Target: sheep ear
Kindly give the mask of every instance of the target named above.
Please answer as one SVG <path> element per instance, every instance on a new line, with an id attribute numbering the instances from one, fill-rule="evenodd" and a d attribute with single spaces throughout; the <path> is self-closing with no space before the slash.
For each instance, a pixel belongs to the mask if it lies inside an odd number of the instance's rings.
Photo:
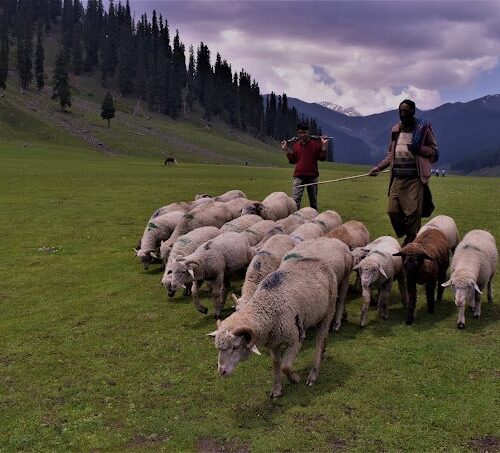
<path id="1" fill-rule="evenodd" d="M 138 251 L 141 249 L 134 249 L 134 256 L 138 256 Z"/>
<path id="2" fill-rule="evenodd" d="M 150 256 L 155 259 L 158 259 L 158 256 L 153 252 L 149 252 Z"/>
<path id="3" fill-rule="evenodd" d="M 215 337 L 218 331 L 219 330 L 216 330 L 208 334 L 206 334 L 206 336 Z"/>
<path id="4" fill-rule="evenodd" d="M 442 287 L 447 287 L 451 284 L 451 280 L 448 280 L 448 281 L 441 284 Z"/>
<path id="5" fill-rule="evenodd" d="M 188 271 L 189 275 L 192 277 L 193 281 L 195 278 L 193 269 L 188 269 Z"/>
<path id="6" fill-rule="evenodd" d="M 477 284 L 478 283 L 474 283 L 474 287 L 475 291 L 476 291 L 480 294 L 483 294 L 481 290 L 479 288 Z"/>
<path id="7" fill-rule="evenodd" d="M 250 351 L 258 355 L 262 355 L 261 354 L 256 345 L 254 343 L 250 349 Z"/>
<path id="8" fill-rule="evenodd" d="M 391 256 L 399 256 L 404 257 L 405 255 L 404 253 L 400 251 L 400 252 L 395 253 Z"/>
<path id="9" fill-rule="evenodd" d="M 380 266 L 379 269 L 380 273 L 387 279 L 389 279 L 387 275 L 382 266 Z"/>
<path id="10" fill-rule="evenodd" d="M 238 300 L 237 296 L 233 293 L 231 293 L 231 297 L 233 301 L 237 306 L 238 304 Z"/>
<path id="11" fill-rule="evenodd" d="M 360 263 L 358 264 L 352 268 L 354 269 L 352 270 L 358 270 L 360 267 Z"/>

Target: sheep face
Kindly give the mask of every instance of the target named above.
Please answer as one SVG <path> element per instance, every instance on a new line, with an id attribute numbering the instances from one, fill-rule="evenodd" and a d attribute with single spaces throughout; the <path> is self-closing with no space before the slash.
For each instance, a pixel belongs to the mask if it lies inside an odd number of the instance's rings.
<path id="1" fill-rule="evenodd" d="M 138 256 L 143 266 L 146 271 L 152 263 L 153 264 L 157 258 L 157 256 L 151 251 L 147 251 L 139 250 L 137 253 L 137 258 Z"/>
<path id="2" fill-rule="evenodd" d="M 361 283 L 363 288 L 367 288 L 375 283 L 380 280 L 388 280 L 388 277 L 383 268 L 378 264 L 370 264 L 361 268 L 361 269 L 357 266 L 353 269 L 360 269 L 361 277 Z"/>
<path id="3" fill-rule="evenodd" d="M 405 272 L 409 273 L 413 273 L 418 271 L 424 265 L 424 260 L 428 260 L 432 261 L 431 257 L 424 253 L 410 253 L 399 252 L 392 255 L 395 256 L 403 256 L 403 263 Z"/>
<path id="4" fill-rule="evenodd" d="M 215 344 L 218 350 L 218 371 L 221 376 L 225 377 L 231 374 L 239 362 L 248 359 L 252 352 L 261 355 L 255 344 L 254 333 L 249 329 L 244 328 L 231 332 L 228 330 L 215 331 L 207 335 L 215 337 Z"/>
<path id="5" fill-rule="evenodd" d="M 172 263 L 170 271 L 171 271 L 171 275 L 170 290 L 174 292 L 183 287 L 194 279 L 192 270 L 188 268 L 184 262 L 179 260 Z"/>
<path id="6" fill-rule="evenodd" d="M 442 284 L 443 287 L 449 286 L 451 284 L 452 291 L 454 292 L 456 306 L 460 307 L 464 306 L 469 301 L 471 301 L 474 307 L 475 301 L 475 293 L 483 294 L 472 277 L 471 279 L 454 283 L 450 281 Z"/>
<path id="7" fill-rule="evenodd" d="M 165 288 L 167 295 L 171 298 L 175 296 L 176 291 L 172 289 L 172 270 L 171 268 L 167 270 L 163 277 L 161 281 L 161 283 Z"/>
<path id="8" fill-rule="evenodd" d="M 242 216 L 251 214 L 255 215 L 262 216 L 263 211 L 264 207 L 262 203 L 258 202 L 260 203 L 254 203 L 242 209 L 241 214 Z"/>

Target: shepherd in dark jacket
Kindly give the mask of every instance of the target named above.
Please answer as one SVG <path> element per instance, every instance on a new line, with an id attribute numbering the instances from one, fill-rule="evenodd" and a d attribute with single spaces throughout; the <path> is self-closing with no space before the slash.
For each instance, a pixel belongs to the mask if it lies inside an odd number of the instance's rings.
<path id="1" fill-rule="evenodd" d="M 327 156 L 328 143 L 328 139 L 323 136 L 319 139 L 309 137 L 309 126 L 304 123 L 300 123 L 297 127 L 297 134 L 298 140 L 294 142 L 290 150 L 287 139 L 281 142 L 281 149 L 287 153 L 287 157 L 290 164 L 295 164 L 295 170 L 293 176 L 293 182 L 292 197 L 295 201 L 299 210 L 304 189 L 305 188 L 297 186 L 304 184 L 317 183 L 319 174 L 318 167 L 318 161 L 325 161 Z M 310 205 L 313 209 L 318 209 L 317 202 L 317 198 L 318 186 L 315 184 L 307 187 L 308 194 Z"/>
<path id="2" fill-rule="evenodd" d="M 398 109 L 401 122 L 392 127 L 389 149 L 385 158 L 370 170 L 370 176 L 376 176 L 382 170 L 390 166 L 391 176 L 388 197 L 389 195 L 388 214 L 397 237 L 406 236 L 403 245 L 413 241 L 421 226 L 421 218 L 429 216 L 433 209 L 432 200 L 428 184 L 431 173 L 431 164 L 437 162 L 439 155 L 435 138 L 430 123 L 415 118 L 416 107 L 414 102 L 408 99 L 401 102 Z"/>

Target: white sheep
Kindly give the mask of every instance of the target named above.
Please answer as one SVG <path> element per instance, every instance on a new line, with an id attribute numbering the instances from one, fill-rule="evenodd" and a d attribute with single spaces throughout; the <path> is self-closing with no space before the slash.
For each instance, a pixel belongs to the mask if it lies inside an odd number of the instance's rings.
<path id="1" fill-rule="evenodd" d="M 332 210 L 327 210 L 322 212 L 311 221 L 317 223 L 321 225 L 325 234 L 332 230 L 334 228 L 342 224 L 342 219 L 340 215 L 336 212 Z"/>
<path id="2" fill-rule="evenodd" d="M 305 240 L 318 238 L 324 235 L 324 230 L 321 224 L 310 221 L 298 226 L 290 235 L 296 244 L 300 242 Z"/>
<path id="3" fill-rule="evenodd" d="M 294 247 L 295 243 L 289 235 L 283 234 L 278 234 L 269 238 L 255 255 L 248 267 L 242 289 L 241 296 L 239 299 L 232 293 L 232 297 L 236 305 L 236 309 L 240 309 L 251 297 L 254 293 L 259 283 L 268 275 L 272 272 L 278 269 L 282 260 L 286 253 Z"/>
<path id="4" fill-rule="evenodd" d="M 148 269 L 150 264 L 156 259 L 158 258 L 156 254 L 162 240 L 166 240 L 170 238 L 172 233 L 176 228 L 185 214 L 181 211 L 176 211 L 167 213 L 150 220 L 147 225 L 141 239 L 139 249 L 135 251 L 136 255 L 141 261 L 145 269 Z"/>
<path id="5" fill-rule="evenodd" d="M 400 243 L 395 239 L 389 236 L 379 237 L 376 244 L 372 243 L 366 257 L 361 260 L 354 268 L 359 273 L 361 281 L 363 300 L 360 318 L 360 326 L 365 328 L 367 320 L 368 311 L 371 299 L 371 292 L 373 288 L 379 289 L 378 302 L 378 308 L 379 316 L 384 319 L 388 319 L 388 301 L 394 279 L 397 279 L 403 305 L 407 305 L 407 296 L 402 257 L 393 255 L 401 251 Z"/>
<path id="6" fill-rule="evenodd" d="M 466 234 L 455 250 L 451 265 L 451 272 L 450 279 L 441 285 L 445 287 L 451 284 L 455 297 L 455 303 L 458 308 L 458 316 L 457 327 L 462 330 L 465 326 L 465 306 L 468 302 L 473 310 L 474 318 L 479 319 L 481 312 L 481 298 L 482 292 L 487 286 L 487 295 L 489 304 L 493 302 L 493 296 L 492 281 L 495 273 L 498 260 L 498 252 L 495 239 L 489 232 L 482 230 L 473 230 Z"/>
<path id="7" fill-rule="evenodd" d="M 249 243 L 241 233 L 225 232 L 201 245 L 192 253 L 172 263 L 171 288 L 173 292 L 192 281 L 192 293 L 194 304 L 199 312 L 206 314 L 208 310 L 200 302 L 198 295 L 198 289 L 204 280 L 213 282 L 212 287 L 212 296 L 215 306 L 215 317 L 219 319 L 225 302 L 230 284 L 230 275 L 247 267 L 254 255 Z"/>
<path id="8" fill-rule="evenodd" d="M 274 231 L 276 224 L 273 220 L 262 220 L 256 223 L 242 232 L 242 233 L 247 239 L 249 243 L 252 247 L 257 245 L 269 232 Z"/>
<path id="9" fill-rule="evenodd" d="M 355 220 L 351 220 L 332 229 L 332 230 L 325 234 L 325 237 L 336 238 L 343 242 L 352 250 L 357 247 L 366 246 L 370 241 L 369 232 L 365 225 L 361 222 Z"/>
<path id="10" fill-rule="evenodd" d="M 256 223 L 262 221 L 262 217 L 255 215 L 244 215 L 225 224 L 221 228 L 222 232 L 230 231 L 237 232 L 241 232 L 246 229 L 249 228 Z"/>
<path id="11" fill-rule="evenodd" d="M 455 221 L 451 217 L 444 215 L 438 215 L 421 227 L 416 236 L 429 229 L 437 229 L 441 231 L 445 236 L 447 240 L 449 248 L 453 253 L 457 246 L 460 241 L 458 230 Z"/>
<path id="12" fill-rule="evenodd" d="M 273 192 L 266 197 L 262 202 L 254 202 L 250 205 L 244 208 L 242 214 L 254 214 L 259 215 L 264 219 L 277 221 L 276 220 L 285 218 L 289 215 L 297 210 L 297 206 L 294 200 L 285 193 L 283 192 Z"/>
<path id="13" fill-rule="evenodd" d="M 202 244 L 216 237 L 222 233 L 218 228 L 209 226 L 196 229 L 178 238 L 172 246 L 166 246 L 166 242 L 163 241 L 160 248 L 160 252 L 165 263 L 165 270 L 161 282 L 164 286 L 169 297 L 175 297 L 175 291 L 171 288 L 172 270 L 172 263 L 180 258 L 182 258 L 192 253 Z M 186 290 L 186 295 L 189 295 L 191 285 L 188 283 Z"/>
<path id="14" fill-rule="evenodd" d="M 340 329 L 345 310 L 345 300 L 349 285 L 349 278 L 353 265 L 353 259 L 348 246 L 338 239 L 323 237 L 308 239 L 300 242 L 289 252 L 284 256 L 283 261 L 298 259 L 304 259 L 310 256 L 311 251 L 316 254 L 315 250 L 327 249 L 334 252 L 327 262 L 335 276 L 338 284 L 338 298 L 334 322 L 332 324 L 330 328 L 336 332 Z"/>
<path id="15" fill-rule="evenodd" d="M 234 218 L 231 210 L 227 207 L 227 203 L 210 201 L 209 203 L 199 206 L 184 214 L 170 237 L 167 241 L 167 245 L 170 246 L 181 236 L 197 228 L 205 226 L 214 226 L 218 228 L 222 227 L 225 223 L 230 221 Z"/>
<path id="16" fill-rule="evenodd" d="M 276 222 L 278 226 L 282 228 L 283 233 L 289 234 L 299 226 L 306 222 L 306 221 L 311 220 L 318 215 L 317 211 L 313 208 L 305 207 L 291 214 L 287 217 Z"/>
<path id="17" fill-rule="evenodd" d="M 190 203 L 182 202 L 175 202 L 170 204 L 169 204 L 160 208 L 156 209 L 151 216 L 150 219 L 151 220 L 161 215 L 171 212 L 180 211 L 184 212 L 188 212 L 190 209 Z"/>
<path id="18" fill-rule="evenodd" d="M 197 200 L 205 198 L 209 198 L 214 200 L 215 201 L 226 202 L 233 199 L 240 198 L 247 198 L 247 197 L 243 191 L 239 190 L 231 190 L 227 192 L 218 196 L 212 198 L 210 195 L 205 193 L 196 195 L 194 200 Z"/>
<path id="19" fill-rule="evenodd" d="M 274 398 L 282 395 L 282 372 L 292 383 L 300 382 L 300 376 L 292 370 L 294 360 L 300 350 L 308 328 L 317 326 L 315 358 L 306 382 L 311 387 L 317 380 L 321 361 L 325 351 L 329 327 L 334 315 L 337 296 L 337 285 L 336 276 L 329 264 L 337 249 L 333 247 L 313 248 L 306 258 L 283 261 L 278 270 L 268 275 L 259 285 L 251 299 L 239 310 L 218 324 L 218 329 L 209 335 L 215 337 L 215 344 L 218 351 L 218 371 L 221 376 L 226 376 L 232 373 L 238 363 L 248 358 L 252 352 L 260 354 L 258 348 L 265 346 L 269 348 L 273 359 L 274 375 L 274 384 L 269 397 Z M 330 244 L 336 240 L 328 240 Z"/>

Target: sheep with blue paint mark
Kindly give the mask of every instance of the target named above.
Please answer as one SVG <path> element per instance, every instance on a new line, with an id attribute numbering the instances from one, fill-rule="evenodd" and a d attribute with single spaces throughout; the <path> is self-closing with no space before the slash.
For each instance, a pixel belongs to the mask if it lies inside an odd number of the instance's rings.
<path id="1" fill-rule="evenodd" d="M 305 256 L 283 261 L 278 269 L 270 274 L 260 283 L 251 299 L 240 309 L 218 324 L 218 329 L 209 335 L 215 337 L 215 345 L 218 350 L 218 371 L 221 376 L 227 376 L 232 373 L 239 362 L 248 358 L 253 353 L 260 354 L 259 348 L 268 347 L 273 360 L 274 382 L 270 397 L 275 398 L 281 396 L 283 388 L 282 374 L 286 375 L 291 383 L 300 382 L 300 377 L 292 368 L 293 363 L 300 350 L 308 329 L 317 325 L 315 357 L 306 382 L 308 386 L 314 385 L 317 380 L 321 361 L 325 352 L 329 327 L 335 312 L 338 286 L 336 276 L 331 261 L 337 252 L 340 241 L 328 239 L 320 249 L 314 244 Z"/>
<path id="2" fill-rule="evenodd" d="M 289 235 L 283 234 L 278 234 L 269 238 L 255 255 L 247 269 L 241 295 L 239 299 L 232 293 L 232 297 L 235 305 L 237 311 L 251 298 L 260 282 L 273 271 L 277 270 L 285 254 L 295 246 L 295 243 Z"/>

